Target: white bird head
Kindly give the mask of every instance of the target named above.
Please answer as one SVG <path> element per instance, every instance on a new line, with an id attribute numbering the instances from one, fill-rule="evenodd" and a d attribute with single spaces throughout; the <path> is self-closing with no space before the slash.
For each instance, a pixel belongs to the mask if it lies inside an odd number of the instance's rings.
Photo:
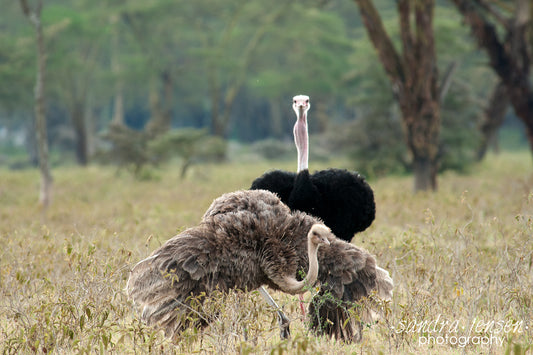
<path id="1" fill-rule="evenodd" d="M 330 242 L 328 237 L 333 237 L 334 236 L 330 229 L 326 226 L 322 224 L 314 224 L 311 228 L 308 235 L 309 241 L 318 247 L 318 246 L 325 245 L 330 245 Z"/>
<path id="2" fill-rule="evenodd" d="M 305 114 L 306 114 L 310 107 L 309 96 L 305 95 L 298 95 L 293 97 L 293 109 L 295 112 L 298 118 L 300 118 Z"/>

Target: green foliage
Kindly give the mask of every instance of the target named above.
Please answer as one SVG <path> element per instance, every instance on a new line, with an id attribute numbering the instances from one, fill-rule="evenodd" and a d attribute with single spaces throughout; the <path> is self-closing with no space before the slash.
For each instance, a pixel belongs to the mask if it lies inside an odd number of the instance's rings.
<path id="1" fill-rule="evenodd" d="M 298 3 L 294 3 L 286 9 L 278 24 L 269 31 L 268 41 L 264 41 L 258 51 L 258 69 L 250 79 L 250 85 L 262 96 L 275 97 L 284 96 L 289 98 L 303 90 L 312 97 L 317 96 L 323 97 L 341 93 L 338 87 L 348 65 L 347 58 L 353 50 L 352 42 L 348 37 L 348 33 L 344 21 L 340 20 L 337 13 L 324 10 L 312 5 Z M 278 64 L 273 67 L 272 63 L 282 64 L 281 69 Z M 293 19 L 297 12 L 298 21 Z"/>
<path id="2" fill-rule="evenodd" d="M 466 88 L 462 86 L 452 84 L 441 109 L 441 133 L 439 150 L 440 167 L 440 171 L 451 170 L 462 172 L 467 172 L 476 163 L 476 153 L 480 143 L 480 133 L 477 128 L 478 117 L 481 115 L 480 109 L 472 104 L 473 99 L 470 91 Z"/>
<path id="3" fill-rule="evenodd" d="M 110 125 L 108 132 L 102 135 L 103 139 L 110 143 L 109 150 L 97 153 L 96 159 L 105 162 L 112 162 L 127 169 L 131 169 L 136 176 L 140 176 L 143 167 L 151 162 L 151 157 L 147 149 L 149 138 L 147 134 L 143 132 L 134 130 L 122 125 Z"/>
<path id="4" fill-rule="evenodd" d="M 369 178 L 373 178 L 393 174 L 403 174 L 407 172 L 409 168 L 408 154 L 405 145 L 401 119 L 398 114 L 384 115 L 370 113 L 363 118 L 357 120 L 353 123 L 344 127 L 348 132 L 350 139 L 348 147 L 352 147 L 350 150 L 349 155 L 354 162 L 354 168 L 360 173 Z"/>
<path id="5" fill-rule="evenodd" d="M 294 146 L 292 143 L 288 144 L 285 142 L 273 139 L 268 139 L 255 142 L 252 147 L 252 151 L 258 154 L 264 158 L 268 160 L 287 160 L 292 158 L 295 161 L 296 154 Z"/>
<path id="6" fill-rule="evenodd" d="M 182 129 L 175 129 L 157 137 L 148 143 L 148 149 L 155 162 L 169 161 L 172 156 L 180 157 L 182 161 L 181 176 L 183 178 L 192 163 L 204 161 L 211 161 L 220 162 L 225 158 L 226 150 L 226 143 L 222 138 L 218 137 L 209 136 L 206 130 L 201 130 L 188 128 Z"/>
<path id="7" fill-rule="evenodd" d="M 504 150 L 518 151 L 525 150 L 529 148 L 529 146 L 526 134 L 523 130 L 517 128 L 512 125 L 506 126 L 504 125 L 499 132 L 499 147 Z M 521 126 L 523 124 L 520 122 L 515 122 L 514 123 Z"/>
<path id="8" fill-rule="evenodd" d="M 185 160 L 191 160 L 194 155 L 196 155 L 200 147 L 201 142 L 207 135 L 207 130 L 198 130 L 188 128 L 190 129 L 177 130 L 171 131 L 157 137 L 149 144 L 149 148 L 152 152 L 158 161 L 167 161 L 176 154 Z"/>
<path id="9" fill-rule="evenodd" d="M 188 169 L 193 163 L 208 162 L 219 162 L 224 160 L 226 152 L 226 142 L 218 137 L 209 136 L 206 130 L 193 129 L 189 128 L 171 130 L 163 134 L 154 136 L 142 131 L 136 131 L 122 125 L 111 125 L 109 131 L 102 137 L 111 144 L 108 151 L 100 152 L 99 159 L 104 162 L 111 161 L 133 172 L 135 176 L 149 178 L 150 176 L 144 168 L 148 165 L 156 165 L 167 162 L 175 156 L 181 159 L 181 178 L 184 178 Z"/>
<path id="10" fill-rule="evenodd" d="M 33 53 L 29 38 L 14 38 L 2 31 L 0 34 L 0 83 L 4 83 L 0 87 L 0 113 L 5 110 L 15 110 L 32 102 L 32 90 L 34 79 L 34 74 L 35 62 L 32 57 Z"/>

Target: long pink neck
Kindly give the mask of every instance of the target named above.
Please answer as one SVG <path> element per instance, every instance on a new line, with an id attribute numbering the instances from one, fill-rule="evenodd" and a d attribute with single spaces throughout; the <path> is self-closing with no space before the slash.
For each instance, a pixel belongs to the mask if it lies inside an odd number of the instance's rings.
<path id="1" fill-rule="evenodd" d="M 301 116 L 302 117 L 298 116 L 297 121 L 294 127 L 294 138 L 298 153 L 298 168 L 297 173 L 308 168 L 308 153 L 309 149 L 308 144 L 308 138 L 307 119 L 305 111 Z"/>

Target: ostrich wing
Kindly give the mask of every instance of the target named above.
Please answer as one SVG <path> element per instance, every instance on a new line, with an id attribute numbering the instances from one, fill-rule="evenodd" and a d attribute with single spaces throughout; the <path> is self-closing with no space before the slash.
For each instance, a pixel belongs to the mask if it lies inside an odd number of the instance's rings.
<path id="1" fill-rule="evenodd" d="M 176 299 L 183 301 L 187 296 L 198 288 L 197 281 L 208 273 L 210 248 L 205 239 L 195 237 L 197 229 L 190 229 L 170 239 L 150 256 L 136 264 L 130 274 L 127 286 L 128 293 L 136 303 L 143 307 L 148 306 L 155 308 L 169 300 Z M 142 316 L 149 318 L 149 314 Z"/>
<path id="2" fill-rule="evenodd" d="M 216 288 L 225 291 L 234 284 L 235 280 L 225 277 L 218 277 L 219 268 L 224 256 L 224 251 L 216 247 L 212 239 L 205 237 L 213 233 L 211 226 L 202 224 L 200 226 L 189 229 L 169 240 L 149 257 L 138 263 L 131 271 L 127 286 L 127 293 L 142 310 L 142 318 L 148 325 L 156 325 L 165 330 L 166 335 L 172 337 L 191 325 L 203 325 L 207 324 L 198 311 L 193 309 L 195 302 L 191 297 L 201 296 L 204 292 L 208 293 Z"/>
<path id="3" fill-rule="evenodd" d="M 350 288 L 351 297 L 350 301 L 355 301 L 370 294 L 376 287 L 376 270 L 375 259 L 366 251 L 353 245 L 337 239 L 331 243 L 329 248 L 324 248 L 320 251 L 318 259 L 320 267 L 319 278 L 325 288 L 329 290 L 335 298 L 342 299 L 346 291 L 346 288 Z"/>
<path id="4" fill-rule="evenodd" d="M 376 292 L 382 299 L 391 300 L 393 283 L 387 271 L 377 266 L 374 257 L 364 250 L 341 240 L 337 240 L 319 254 L 319 262 L 320 266 L 319 279 L 322 283 L 321 291 L 314 296 L 309 306 L 310 326 L 316 333 L 332 335 L 339 339 L 350 341 L 359 341 L 362 336 L 361 332 L 362 328 L 360 322 L 348 311 L 356 302 Z"/>

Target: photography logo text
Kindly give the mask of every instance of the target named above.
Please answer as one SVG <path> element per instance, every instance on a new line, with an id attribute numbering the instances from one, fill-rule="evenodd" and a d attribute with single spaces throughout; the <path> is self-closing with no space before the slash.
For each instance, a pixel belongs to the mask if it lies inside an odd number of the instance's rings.
<path id="1" fill-rule="evenodd" d="M 422 346 L 437 345 L 449 345 L 463 347 L 470 345 L 493 346 L 502 346 L 507 335 L 512 333 L 519 334 L 529 327 L 522 321 L 508 320 L 486 320 L 475 318 L 470 321 L 449 320 L 440 314 L 432 320 L 421 320 L 413 319 L 400 321 L 394 329 L 395 333 L 417 333 L 419 336 L 418 341 L 418 345 Z"/>

